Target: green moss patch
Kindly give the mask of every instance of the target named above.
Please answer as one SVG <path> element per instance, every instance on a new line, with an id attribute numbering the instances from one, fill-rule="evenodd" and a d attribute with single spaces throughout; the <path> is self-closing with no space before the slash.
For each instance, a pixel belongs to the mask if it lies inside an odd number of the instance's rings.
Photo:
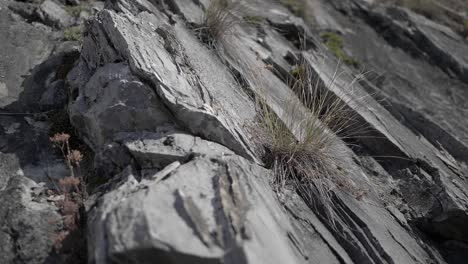
<path id="1" fill-rule="evenodd" d="M 264 20 L 264 18 L 259 16 L 251 15 L 247 15 L 249 16 L 244 16 L 243 18 L 246 23 L 251 24 L 261 24 Z"/>
<path id="2" fill-rule="evenodd" d="M 81 41 L 82 37 L 82 31 L 80 26 L 73 26 L 75 27 L 71 27 L 64 30 L 63 35 L 63 39 L 66 41 Z"/>
<path id="3" fill-rule="evenodd" d="M 298 65 L 298 66 L 293 68 L 290 72 L 290 73 L 294 78 L 299 79 L 304 78 L 306 73 L 306 69 L 304 65 Z"/>
<path id="4" fill-rule="evenodd" d="M 320 35 L 325 46 L 338 58 L 346 64 L 354 67 L 358 67 L 360 65 L 359 61 L 358 61 L 347 55 L 343 49 L 344 45 L 343 44 L 343 38 L 338 34 L 334 32 L 330 32 L 326 31 L 328 32 L 321 32 Z"/>

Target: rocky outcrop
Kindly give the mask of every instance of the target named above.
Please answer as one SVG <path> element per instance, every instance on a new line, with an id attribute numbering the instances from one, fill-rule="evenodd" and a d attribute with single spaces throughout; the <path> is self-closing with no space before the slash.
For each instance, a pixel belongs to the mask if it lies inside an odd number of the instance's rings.
<path id="1" fill-rule="evenodd" d="M 54 248 L 54 235 L 62 226 L 62 217 L 49 191 L 54 189 L 50 177 L 61 178 L 67 174 L 64 164 L 48 145 L 48 132 L 57 129 L 48 111 L 65 113 L 77 135 L 91 150 L 94 163 L 88 179 L 90 193 L 86 203 L 87 263 L 461 263 L 466 259 L 468 206 L 466 106 L 468 45 L 466 39 L 449 28 L 404 8 L 360 0 L 266 1 L 243 2 L 238 19 L 222 39 L 207 41 L 202 20 L 211 1 L 172 0 L 168 1 L 124 0 L 108 1 L 104 9 L 85 23 L 81 48 L 74 42 L 61 42 L 58 29 L 81 23 L 79 18 L 68 19 L 63 2 L 48 0 L 41 3 L 9 1 L 7 10 L 1 3 L 0 32 L 27 32 L 34 35 L 33 42 L 16 45 L 13 35 L 8 35 L 2 57 L 17 53 L 19 59 L 0 64 L 9 71 L 0 81 L 2 109 L 0 116 L 0 198 L 0 263 L 59 263 L 65 260 Z M 303 132 L 303 118 L 315 118 L 288 81 L 299 68 L 299 62 L 312 69 L 318 87 L 346 105 L 345 110 L 353 115 L 353 126 L 364 129 L 357 135 L 344 137 L 338 132 L 329 151 L 340 160 L 336 168 L 343 177 L 340 187 L 328 190 L 334 206 L 328 208 L 303 184 L 280 188 L 272 183 L 274 173 L 264 162 L 265 144 L 259 119 L 259 102 L 266 104 L 299 140 Z M 297 105 L 293 116 L 288 116 L 288 103 Z M 355 62 L 347 66 L 339 61 L 343 56 Z M 338 45 L 330 46 L 326 39 L 332 38 Z"/>
<path id="2" fill-rule="evenodd" d="M 50 144 L 49 135 L 58 132 L 70 132 L 67 114 L 68 94 L 65 78 L 80 54 L 80 44 L 76 41 L 62 41 L 62 32 L 57 28 L 71 26 L 76 23 L 57 17 L 63 15 L 69 16 L 63 3 L 48 1 L 8 1 L 0 1 L 0 34 L 3 38 L 0 42 L 0 216 L 0 263 L 73 263 L 71 259 L 81 261 L 78 255 L 68 258 L 70 248 L 84 249 L 82 242 L 78 240 L 65 239 L 58 245 L 59 232 L 63 229 L 64 219 L 57 202 L 62 199 L 56 188 L 57 180 L 70 175 L 61 156 Z M 59 254 L 58 246 L 67 251 Z M 44 13 L 43 17 L 37 16 L 41 9 Z M 65 24 L 47 23 L 53 21 Z"/>

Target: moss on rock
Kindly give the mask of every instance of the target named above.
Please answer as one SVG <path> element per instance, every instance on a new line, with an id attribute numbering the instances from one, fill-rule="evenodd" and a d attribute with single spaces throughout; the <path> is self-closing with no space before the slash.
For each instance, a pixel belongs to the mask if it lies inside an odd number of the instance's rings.
<path id="1" fill-rule="evenodd" d="M 325 32 L 321 32 L 320 35 L 324 44 L 335 56 L 346 64 L 354 67 L 358 67 L 360 65 L 359 61 L 358 61 L 351 57 L 347 55 L 345 51 L 343 49 L 344 45 L 343 44 L 343 38 L 338 34 L 334 32 L 331 32 L 327 31 Z"/>

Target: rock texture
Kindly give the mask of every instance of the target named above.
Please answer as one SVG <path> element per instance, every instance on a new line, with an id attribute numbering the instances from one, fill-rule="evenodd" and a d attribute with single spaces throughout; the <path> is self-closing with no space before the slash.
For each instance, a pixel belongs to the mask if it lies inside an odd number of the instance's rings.
<path id="1" fill-rule="evenodd" d="M 203 31 L 203 18 L 211 1 L 171 0 L 164 1 L 132 0 L 108 0 L 103 10 L 91 16 L 102 4 L 80 1 L 12 1 L 0 2 L 0 30 L 6 37 L 0 48 L 0 97 L 0 263 L 67 263 L 52 245 L 63 218 L 48 191 L 55 189 L 49 177 L 60 178 L 68 175 L 63 162 L 48 145 L 48 134 L 60 130 L 50 113 L 62 113 L 80 138 L 91 150 L 87 154 L 94 158 L 88 181 L 90 193 L 86 205 L 87 263 L 464 263 L 467 259 L 468 221 L 468 104 L 468 41 L 460 32 L 405 8 L 374 1 L 348 0 L 275 1 L 271 0 L 243 1 L 239 19 L 215 45 L 207 43 Z M 347 188 L 330 190 L 333 201 L 334 222 L 327 218 L 324 207 L 304 188 L 278 188 L 271 184 L 272 173 L 262 161 L 264 149 L 258 115 L 258 101 L 265 102 L 283 122 L 288 118 L 286 99 L 302 105 L 285 78 L 296 68 L 299 60 L 312 68 L 318 81 L 335 98 L 346 103 L 346 110 L 354 114 L 356 127 L 365 127 L 359 136 L 349 139 L 336 136 L 333 150 L 342 160 L 340 168 L 349 183 Z M 61 29 L 83 24 L 82 44 L 61 40 Z M 307 107 L 297 107 L 290 130 L 294 136 L 301 137 L 301 119 L 312 115 Z M 341 43 L 339 52 L 327 45 L 325 36 L 332 36 Z M 344 54 L 356 62 L 346 66 L 335 56 Z M 77 4 L 88 9 L 69 9 Z"/>
<path id="2" fill-rule="evenodd" d="M 0 263 L 73 263 L 56 252 L 57 237 L 65 222 L 56 203 L 60 198 L 56 192 L 52 191 L 57 180 L 70 175 L 61 156 L 51 145 L 48 139 L 52 132 L 70 132 L 64 130 L 69 122 L 67 117 L 68 93 L 65 78 L 80 54 L 80 44 L 75 41 L 62 41 L 62 32 L 57 28 L 71 26 L 77 24 L 69 18 L 63 3 L 50 1 L 0 1 L 0 34 L 2 38 L 0 45 L 0 216 Z M 73 243 L 73 247 L 80 248 L 76 241 L 65 241 L 64 244 Z M 66 16 L 66 20 L 61 19 L 62 14 Z M 38 16 L 38 12 L 43 12 L 43 16 Z"/>

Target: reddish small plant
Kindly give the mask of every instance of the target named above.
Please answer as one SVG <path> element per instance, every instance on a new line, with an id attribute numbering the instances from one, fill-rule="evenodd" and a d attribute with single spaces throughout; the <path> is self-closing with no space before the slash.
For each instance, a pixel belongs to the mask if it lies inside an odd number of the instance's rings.
<path id="1" fill-rule="evenodd" d="M 60 150 L 70 173 L 70 176 L 59 179 L 58 183 L 54 181 L 55 186 L 57 187 L 57 191 L 63 195 L 63 199 L 56 203 L 63 216 L 63 224 L 64 222 L 63 230 L 55 237 L 54 244 L 55 249 L 58 251 L 62 248 L 64 240 L 74 231 L 78 229 L 80 218 L 80 211 L 84 204 L 84 200 L 86 197 L 86 187 L 85 182 L 79 171 L 80 166 L 83 156 L 80 151 L 71 149 L 69 141 L 70 139 L 70 135 L 65 133 L 58 133 L 51 137 L 50 140 L 54 146 Z"/>
<path id="2" fill-rule="evenodd" d="M 69 235 L 69 231 L 61 231 L 55 236 L 54 243 L 54 248 L 58 251 L 62 248 L 63 242 L 67 237 Z"/>

